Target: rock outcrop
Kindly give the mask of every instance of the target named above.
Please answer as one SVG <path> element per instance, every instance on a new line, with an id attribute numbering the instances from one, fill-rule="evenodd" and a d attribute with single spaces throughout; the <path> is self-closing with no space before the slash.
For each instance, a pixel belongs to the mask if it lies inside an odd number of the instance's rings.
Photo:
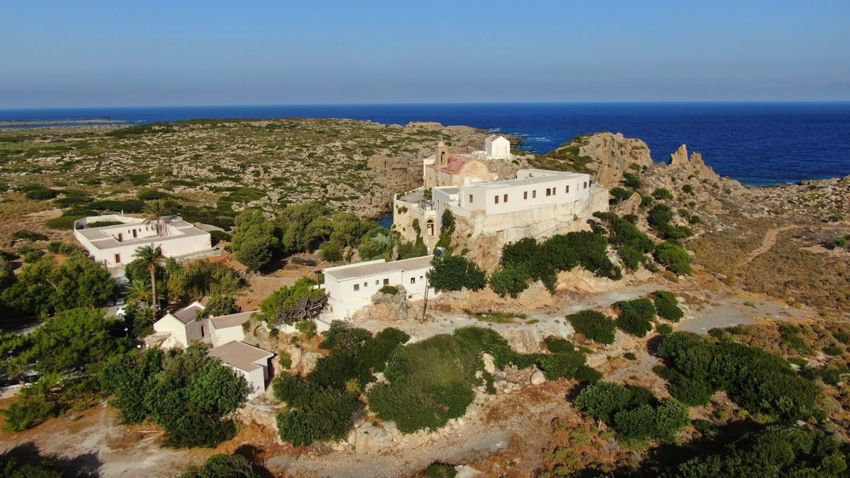
<path id="1" fill-rule="evenodd" d="M 720 179 L 719 177 L 710 166 L 706 165 L 701 154 L 696 152 L 692 153 L 689 160 L 688 158 L 687 145 L 681 145 L 675 153 L 671 154 L 671 159 L 669 165 L 670 169 L 681 169 L 700 178 Z"/>
<path id="2" fill-rule="evenodd" d="M 605 132 L 586 136 L 581 139 L 579 154 L 593 159 L 593 161 L 587 164 L 587 168 L 592 172 L 593 180 L 606 188 L 610 188 L 618 184 L 623 178 L 623 173 L 629 169 L 631 164 L 636 164 L 641 167 L 650 167 L 653 163 L 648 145 L 642 140 L 635 138 L 627 138 L 620 134 Z"/>

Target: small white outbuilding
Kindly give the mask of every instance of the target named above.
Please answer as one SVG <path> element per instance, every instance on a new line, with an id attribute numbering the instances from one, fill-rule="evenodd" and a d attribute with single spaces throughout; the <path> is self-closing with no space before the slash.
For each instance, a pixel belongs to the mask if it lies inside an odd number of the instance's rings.
<path id="1" fill-rule="evenodd" d="M 219 358 L 223 363 L 246 378 L 250 388 L 247 399 L 252 400 L 263 393 L 270 378 L 270 360 L 275 354 L 239 341 L 237 342 L 230 342 L 210 350 L 207 355 Z"/>
<path id="2" fill-rule="evenodd" d="M 485 159 L 511 159 L 510 146 L 511 146 L 509 140 L 500 135 L 490 135 L 485 141 Z"/>

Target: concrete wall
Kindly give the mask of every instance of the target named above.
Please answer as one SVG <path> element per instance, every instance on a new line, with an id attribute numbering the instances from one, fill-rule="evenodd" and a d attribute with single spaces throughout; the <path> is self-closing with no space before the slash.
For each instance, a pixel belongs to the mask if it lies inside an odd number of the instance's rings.
<path id="1" fill-rule="evenodd" d="M 328 292 L 328 312 L 334 320 L 347 320 L 357 311 L 371 304 L 371 299 L 384 285 L 397 286 L 402 285 L 408 293 L 408 298 L 424 297 L 426 285 L 426 272 L 432 268 L 428 267 L 394 271 L 366 275 L 359 277 L 338 281 L 329 275 L 325 275 L 324 289 Z M 436 296 L 436 292 L 433 288 L 429 288 L 429 297 Z M 378 263 L 382 261 L 369 261 Z M 354 285 L 358 285 L 355 291 Z"/>
<path id="2" fill-rule="evenodd" d="M 170 314 L 166 314 L 163 318 L 154 323 L 153 328 L 158 333 L 170 333 L 177 343 L 183 348 L 188 346 L 189 342 L 186 325 Z"/>
<path id="3" fill-rule="evenodd" d="M 209 321 L 210 327 L 212 334 L 212 343 L 215 347 L 231 342 L 243 341 L 245 337 L 242 325 L 222 328 L 215 328 L 213 321 Z"/>
<path id="4" fill-rule="evenodd" d="M 485 154 L 489 157 L 496 159 L 497 158 L 505 159 L 510 157 L 510 142 L 505 138 L 500 136 L 493 141 L 485 140 Z"/>
<path id="5" fill-rule="evenodd" d="M 561 233 L 586 229 L 586 220 L 592 217 L 593 212 L 608 210 L 608 191 L 604 188 L 595 186 L 588 188 L 588 199 L 561 204 L 555 204 L 518 211 L 496 214 L 486 214 L 479 212 L 466 217 L 456 214 L 456 216 L 463 219 L 458 223 L 464 225 L 462 235 L 470 233 L 474 236 L 489 235 L 500 233 L 504 236 L 506 243 L 514 242 L 525 237 L 533 237 L 542 238 Z"/>
<path id="6" fill-rule="evenodd" d="M 75 222 L 74 229 L 74 236 L 96 261 L 105 263 L 107 267 L 123 266 L 135 259 L 135 253 L 138 248 L 150 245 L 154 247 L 159 246 L 166 257 L 174 257 L 187 255 L 211 249 L 211 236 L 207 233 L 192 229 L 196 233 L 184 235 L 183 231 L 170 225 L 165 225 L 171 234 L 163 237 L 156 236 L 155 227 L 143 224 L 141 219 L 115 215 L 105 215 L 96 217 L 83 218 Z M 98 244 L 102 240 L 91 240 L 82 234 L 85 224 L 96 221 L 120 221 L 126 224 L 93 229 L 88 230 L 102 231 L 107 242 L 112 242 L 109 236 L 122 243 L 114 247 L 102 248 L 103 244 Z"/>

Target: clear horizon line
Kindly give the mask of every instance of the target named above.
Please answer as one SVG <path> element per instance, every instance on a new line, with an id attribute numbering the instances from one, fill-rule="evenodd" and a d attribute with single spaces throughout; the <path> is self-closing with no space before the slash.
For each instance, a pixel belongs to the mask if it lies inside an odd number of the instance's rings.
<path id="1" fill-rule="evenodd" d="M 474 101 L 468 102 L 385 102 L 363 103 L 291 103 L 269 104 L 197 104 L 96 106 L 29 107 L 0 108 L 0 111 L 62 110 L 109 109 L 142 108 L 215 108 L 266 107 L 322 107 L 345 106 L 421 106 L 432 105 L 436 106 L 449 105 L 566 105 L 593 104 L 825 104 L 850 103 L 850 100 L 659 100 L 655 101 L 633 100 L 602 100 L 600 101 L 517 101 L 483 102 Z"/>

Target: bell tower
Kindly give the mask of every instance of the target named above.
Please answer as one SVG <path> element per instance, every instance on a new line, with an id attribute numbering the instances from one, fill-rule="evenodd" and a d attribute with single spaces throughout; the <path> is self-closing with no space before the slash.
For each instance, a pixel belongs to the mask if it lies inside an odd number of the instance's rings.
<path id="1" fill-rule="evenodd" d="M 440 141 L 437 146 L 436 151 L 435 159 L 435 163 L 439 170 L 447 165 L 448 155 L 448 151 L 446 146 L 444 142 Z"/>

